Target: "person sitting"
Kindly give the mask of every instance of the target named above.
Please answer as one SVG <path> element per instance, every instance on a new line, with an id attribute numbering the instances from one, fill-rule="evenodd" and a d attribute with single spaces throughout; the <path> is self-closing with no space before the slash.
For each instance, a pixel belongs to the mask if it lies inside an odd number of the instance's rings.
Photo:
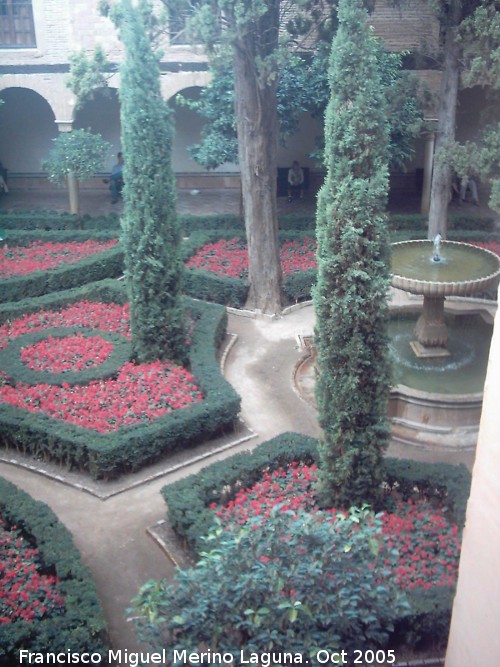
<path id="1" fill-rule="evenodd" d="M 120 151 L 117 155 L 117 163 L 113 166 L 110 177 L 110 187 L 112 198 L 112 205 L 118 202 L 118 198 L 121 194 L 123 187 L 124 183 L 123 178 L 123 171 L 124 161 L 123 156 Z"/>
<path id="2" fill-rule="evenodd" d="M 469 189 L 474 205 L 479 206 L 478 197 L 478 192 L 477 185 L 475 180 L 471 175 L 467 178 L 462 180 L 460 188 L 460 198 L 459 205 L 465 203 L 467 190 Z"/>
<path id="3" fill-rule="evenodd" d="M 2 163 L 0 161 L 0 190 L 1 190 L 6 194 L 9 192 L 7 184 L 7 169 L 4 168 Z"/>
<path id="4" fill-rule="evenodd" d="M 304 174 L 303 170 L 300 166 L 299 162 L 295 160 L 292 165 L 288 172 L 288 201 L 292 203 L 293 197 L 298 195 L 301 200 L 303 199 L 304 191 Z"/>

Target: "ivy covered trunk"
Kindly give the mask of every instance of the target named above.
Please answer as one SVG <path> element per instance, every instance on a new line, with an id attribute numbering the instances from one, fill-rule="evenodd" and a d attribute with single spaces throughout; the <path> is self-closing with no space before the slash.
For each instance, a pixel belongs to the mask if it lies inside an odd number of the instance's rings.
<path id="1" fill-rule="evenodd" d="M 243 209 L 249 253 L 249 275 L 250 287 L 248 305 L 270 315 L 281 311 L 281 274 L 279 249 L 276 190 L 278 125 L 276 88 L 277 76 L 265 75 L 265 58 L 273 58 L 278 47 L 279 21 L 279 0 L 271 0 L 266 3 L 266 9 L 254 22 L 252 31 L 239 34 L 234 40 L 233 49 L 235 104 L 237 127 L 239 160 L 242 188 Z"/>
<path id="2" fill-rule="evenodd" d="M 114 9 L 113 17 L 118 26 L 126 56 L 121 69 L 120 99 L 121 109 L 122 144 L 124 156 L 124 214 L 122 218 L 122 242 L 124 246 L 127 288 L 129 297 L 133 352 L 136 359 L 142 362 L 160 359 L 171 359 L 180 362 L 186 362 L 185 326 L 181 291 L 182 263 L 180 253 L 181 236 L 176 211 L 175 181 L 171 164 L 172 128 L 169 109 L 161 94 L 159 79 L 160 75 L 157 58 L 152 51 L 146 28 L 149 5 L 143 1 L 133 7 L 130 0 L 123 0 Z"/>
<path id="3" fill-rule="evenodd" d="M 325 157 L 327 176 L 319 195 L 317 212 L 318 278 L 314 298 L 317 322 L 315 335 L 318 354 L 317 402 L 322 433 L 320 441 L 320 489 L 323 501 L 327 506 L 346 507 L 366 503 L 377 504 L 383 472 L 383 455 L 388 442 L 387 404 L 390 380 L 387 331 L 387 296 L 389 285 L 389 249 L 385 210 L 388 186 L 388 126 L 374 43 L 366 24 L 367 15 L 360 0 L 341 0 L 339 4 L 339 29 L 332 46 L 329 76 L 331 92 L 325 123 Z"/>

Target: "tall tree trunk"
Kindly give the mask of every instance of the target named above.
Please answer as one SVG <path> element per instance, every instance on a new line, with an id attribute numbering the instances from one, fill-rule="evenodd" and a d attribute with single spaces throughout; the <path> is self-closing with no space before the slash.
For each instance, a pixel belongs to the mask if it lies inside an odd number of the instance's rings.
<path id="1" fill-rule="evenodd" d="M 441 82 L 435 159 L 432 179 L 429 215 L 428 238 L 433 239 L 439 233 L 444 238 L 446 237 L 448 208 L 450 198 L 451 178 L 451 170 L 448 162 L 439 160 L 439 154 L 442 149 L 451 145 L 455 139 L 456 112 L 460 69 L 459 60 L 460 49 L 455 39 L 456 29 L 461 19 L 461 0 L 455 0 L 450 9 L 450 20 L 444 34 L 444 63 Z"/>
<path id="2" fill-rule="evenodd" d="M 256 57 L 263 54 L 255 52 L 255 40 L 252 34 L 234 43 L 234 82 L 239 158 L 242 188 L 243 208 L 249 255 L 249 274 L 250 286 L 248 306 L 268 314 L 280 313 L 281 308 L 281 272 L 279 252 L 276 188 L 278 124 L 276 89 L 276 77 L 267 79 L 257 70 Z M 272 7 L 259 22 L 263 31 L 259 34 L 275 32 L 275 47 L 270 46 L 264 56 L 272 52 L 278 45 L 277 40 L 279 20 L 278 3 L 274 3 L 277 7 Z"/>
<path id="3" fill-rule="evenodd" d="M 70 209 L 70 213 L 79 216 L 80 214 L 80 206 L 79 187 L 79 183 L 75 173 L 72 171 L 67 174 L 67 184 L 69 197 Z"/>

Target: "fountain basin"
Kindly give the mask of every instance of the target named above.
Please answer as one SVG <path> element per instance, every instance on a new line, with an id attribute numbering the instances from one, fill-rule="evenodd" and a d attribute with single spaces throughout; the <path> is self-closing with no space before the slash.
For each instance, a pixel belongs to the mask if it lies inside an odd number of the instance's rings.
<path id="1" fill-rule="evenodd" d="M 435 241 L 423 240 L 401 242 L 392 244 L 392 285 L 400 290 L 424 297 L 422 311 L 415 328 L 415 340 L 410 343 L 415 355 L 423 358 L 442 357 L 447 356 L 448 333 L 444 315 L 444 301 L 447 296 L 469 297 L 490 287 L 500 274 L 500 258 L 494 253 L 470 244 L 446 241 L 442 242 L 438 234 Z"/>
<path id="2" fill-rule="evenodd" d="M 428 240 L 415 240 L 391 244 L 392 254 L 391 268 L 392 272 L 392 285 L 396 288 L 414 294 L 432 297 L 461 296 L 467 297 L 486 290 L 500 273 L 500 259 L 496 254 L 488 250 L 469 244 L 451 241 L 443 241 L 441 245 L 442 253 L 442 261 L 438 262 L 433 261 L 433 242 Z"/>
<path id="3" fill-rule="evenodd" d="M 484 379 L 487 365 L 493 318 L 496 307 L 495 302 L 481 301 L 452 300 L 447 303 L 446 313 L 450 329 L 450 358 L 419 361 L 409 353 L 406 361 L 398 361 L 417 367 L 423 363 L 432 366 L 444 366 L 441 371 L 413 375 L 413 368 L 406 373 L 395 376 L 389 399 L 388 413 L 391 423 L 391 442 L 427 449 L 473 450 L 476 446 L 482 407 Z M 312 334 L 299 337 L 299 345 L 305 353 L 298 361 L 293 371 L 292 380 L 294 388 L 303 400 L 315 407 L 316 353 Z M 402 331 L 401 322 L 408 321 L 406 336 L 410 336 L 413 323 L 419 313 L 419 304 L 409 300 L 405 305 L 391 306 L 391 323 L 389 327 L 392 339 Z M 464 347 L 468 347 L 471 341 L 476 343 L 479 355 L 475 353 L 459 370 L 446 368 L 456 363 L 454 355 Z M 401 340 L 401 349 L 409 348 L 407 341 Z"/>
<path id="4" fill-rule="evenodd" d="M 454 301 L 448 303 L 447 316 L 449 335 L 448 347 L 449 356 L 442 358 L 418 359 L 410 349 L 409 342 L 418 312 L 414 305 L 410 308 L 391 310 L 391 321 L 389 325 L 391 356 L 393 360 L 395 383 L 391 390 L 389 402 L 389 413 L 393 441 L 428 448 L 437 446 L 458 449 L 473 450 L 476 444 L 482 407 L 484 381 L 487 367 L 492 330 L 492 315 L 494 304 L 475 302 Z"/>

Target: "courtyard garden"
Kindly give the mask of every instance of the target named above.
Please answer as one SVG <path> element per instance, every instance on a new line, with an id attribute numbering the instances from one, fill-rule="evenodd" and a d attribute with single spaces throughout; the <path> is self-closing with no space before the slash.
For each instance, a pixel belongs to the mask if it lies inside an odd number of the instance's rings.
<path id="1" fill-rule="evenodd" d="M 220 374 L 215 353 L 223 340 L 227 317 L 222 306 L 186 299 L 188 368 L 167 362 L 131 363 L 129 307 L 121 279 L 123 258 L 113 217 L 106 222 L 108 241 L 93 241 L 102 223 L 88 217 L 82 230 L 73 229 L 74 219 L 55 214 L 2 214 L 2 226 L 10 231 L 9 245 L 0 252 L 10 275 L 3 280 L 0 330 L 2 443 L 5 450 L 26 454 L 34 461 L 50 461 L 104 480 L 123 475 L 231 428 L 239 410 L 239 400 Z M 284 651 L 292 631 L 297 643 L 313 651 L 322 637 L 311 634 L 310 645 L 296 629 L 314 609 L 303 605 L 326 604 L 336 625 L 337 598 L 311 600 L 313 560 L 293 564 L 289 551 L 270 553 L 265 531 L 285 530 L 284 519 L 299 527 L 310 521 L 311 540 L 327 535 L 337 551 L 310 551 L 324 566 L 315 575 L 325 577 L 326 568 L 356 564 L 374 578 L 365 581 L 366 590 L 388 576 L 395 585 L 373 604 L 379 609 L 391 602 L 395 617 L 384 618 L 373 636 L 355 620 L 368 600 L 351 601 L 346 614 L 350 619 L 335 641 L 345 644 L 347 631 L 356 638 L 350 646 L 439 646 L 448 626 L 459 555 L 459 543 L 469 482 L 468 472 L 455 467 L 389 462 L 383 502 L 375 513 L 365 508 L 359 518 L 347 507 L 323 507 L 316 494 L 318 457 L 317 442 L 292 434 L 266 444 L 250 455 L 240 455 L 164 489 L 170 524 L 192 553 L 203 552 L 193 574 L 194 579 L 222 557 L 227 577 L 213 590 L 214 601 L 242 575 L 254 583 L 241 592 L 240 609 L 256 611 L 222 649 L 231 651 L 255 633 L 255 641 L 269 630 L 266 623 L 280 614 Z M 224 303 L 226 293 L 213 290 L 213 278 L 246 285 L 244 244 L 234 234 L 242 223 L 234 217 L 227 220 L 189 217 L 181 220 L 184 235 L 186 275 L 193 274 L 191 285 L 201 284 L 201 298 L 209 293 Z M 26 564 L 17 573 L 20 606 L 10 598 L 3 617 L 12 625 L 22 621 L 33 629 L 43 619 L 57 618 L 64 606 L 56 567 L 43 566 L 36 539 L 10 519 L 7 511 L 2 512 L 4 545 L 15 544 L 20 553 L 9 557 Z M 301 285 L 315 281 L 311 219 L 284 218 L 284 259 Z M 491 221 L 459 218 L 455 235 L 493 247 Z M 394 239 L 421 237 L 420 217 L 395 217 L 392 223 Z M 351 552 L 352 529 L 360 520 L 368 549 Z M 281 578 L 274 602 L 269 597 L 269 585 L 279 570 Z M 136 605 L 154 605 L 147 587 Z M 174 607 L 180 603 L 165 583 L 164 593 Z M 295 533 L 296 554 L 304 553 L 299 534 Z M 56 253 L 50 240 L 55 228 L 59 237 Z M 309 297 L 310 290 L 290 298 L 290 303 Z M 214 621 L 222 622 L 223 612 L 214 608 Z M 51 289 L 75 280 L 72 289 Z M 44 249 L 56 264 L 46 267 Z M 172 627 L 173 634 L 185 626 L 178 620 Z M 190 258 L 201 258 L 201 265 L 190 267 Z M 152 629 L 142 627 L 139 632 L 147 639 Z M 306 591 L 300 585 L 307 577 L 311 585 Z M 81 246 L 93 249 L 81 256 Z M 13 575 L 6 572 L 7 589 Z M 259 556 L 243 559 L 242 552 Z M 246 537 L 234 540 L 242 529 Z M 231 267 L 238 263 L 237 278 Z M 345 562 L 337 561 L 339 549 Z M 27 534 L 28 545 L 19 540 Z M 237 562 L 234 572 L 227 564 Z"/>
<path id="2" fill-rule="evenodd" d="M 420 462 L 386 456 L 390 445 L 389 394 L 393 376 L 388 350 L 388 293 L 391 283 L 390 242 L 438 232 L 480 244 L 499 244 L 490 219 L 447 216 L 450 163 L 436 159 L 433 178 L 443 187 L 433 189 L 429 218 L 387 215 L 390 163 L 410 157 L 403 149 L 420 133 L 422 117 L 415 95 L 399 94 L 416 102 L 394 139 L 395 102 L 385 78 L 400 82 L 401 59 L 391 63 L 371 34 L 362 0 L 339 0 L 334 36 L 325 22 L 329 61 L 323 55 L 325 124 L 321 160 L 325 175 L 313 217 L 277 217 L 275 182 L 278 134 L 278 63 L 282 62 L 278 5 L 224 6 L 225 28 L 221 31 L 217 12 L 200 12 L 208 55 L 231 55 L 234 69 L 234 108 L 240 170 L 243 217 L 179 217 L 171 155 L 174 136 L 170 110 L 162 95 L 150 3 L 125 0 L 101 8 L 114 25 L 123 46 L 119 94 L 123 172 L 123 215 L 97 221 L 83 217 L 5 213 L 0 220 L 4 245 L 0 255 L 0 443 L 9 461 L 66 485 L 68 480 L 42 467 L 78 474 L 78 492 L 89 490 L 80 481 L 90 477 L 100 489 L 145 470 L 144 476 L 102 498 L 116 502 L 103 527 L 100 504 L 85 525 L 104 543 L 123 526 L 122 550 L 96 571 L 102 584 L 144 547 L 143 535 L 127 529 L 138 503 L 151 501 L 149 483 L 181 469 L 180 479 L 162 488 L 167 524 L 181 548 L 181 568 L 145 583 L 136 579 L 141 558 L 123 571 L 122 587 L 132 581 L 136 594 L 127 613 L 138 635 L 128 644 L 145 646 L 149 654 L 167 651 L 166 664 L 323 664 L 326 660 L 335 664 L 395 664 L 400 650 L 443 651 L 449 627 L 471 476 L 464 466 Z M 0 546 L 6 558 L 0 574 L 0 629 L 7 661 L 20 658 L 20 650 L 95 652 L 97 662 L 111 662 L 105 625 L 95 589 L 65 529 L 52 513 L 9 485 L 0 485 Z M 169 458 L 205 447 L 218 435 L 234 434 L 244 397 L 225 379 L 220 362 L 227 336 L 228 305 L 254 311 L 258 329 L 275 325 L 288 306 L 311 298 L 314 308 L 316 438 L 284 430 L 248 452 L 227 456 L 232 444 L 215 452 L 222 459 L 187 476 L 181 464 L 168 468 Z M 67 134 L 57 161 L 71 193 L 78 192 L 74 157 L 82 147 L 78 130 Z M 93 91 L 103 56 L 89 64 L 82 53 L 75 61 L 81 74 L 71 81 L 78 102 Z M 278 405 L 290 412 L 288 389 L 267 399 L 274 423 Z M 251 357 L 243 368 L 244 380 L 263 374 Z M 89 536 L 74 535 L 93 564 Z M 296 37 L 310 22 L 292 21 L 286 28 Z M 489 157 L 477 154 L 478 168 L 489 174 Z M 63 504 L 72 493 L 66 487 L 51 498 Z M 83 157 L 81 175 L 98 169 Z M 278 357 L 265 370 L 278 372 Z M 257 393 L 266 392 L 265 372 Z"/>

